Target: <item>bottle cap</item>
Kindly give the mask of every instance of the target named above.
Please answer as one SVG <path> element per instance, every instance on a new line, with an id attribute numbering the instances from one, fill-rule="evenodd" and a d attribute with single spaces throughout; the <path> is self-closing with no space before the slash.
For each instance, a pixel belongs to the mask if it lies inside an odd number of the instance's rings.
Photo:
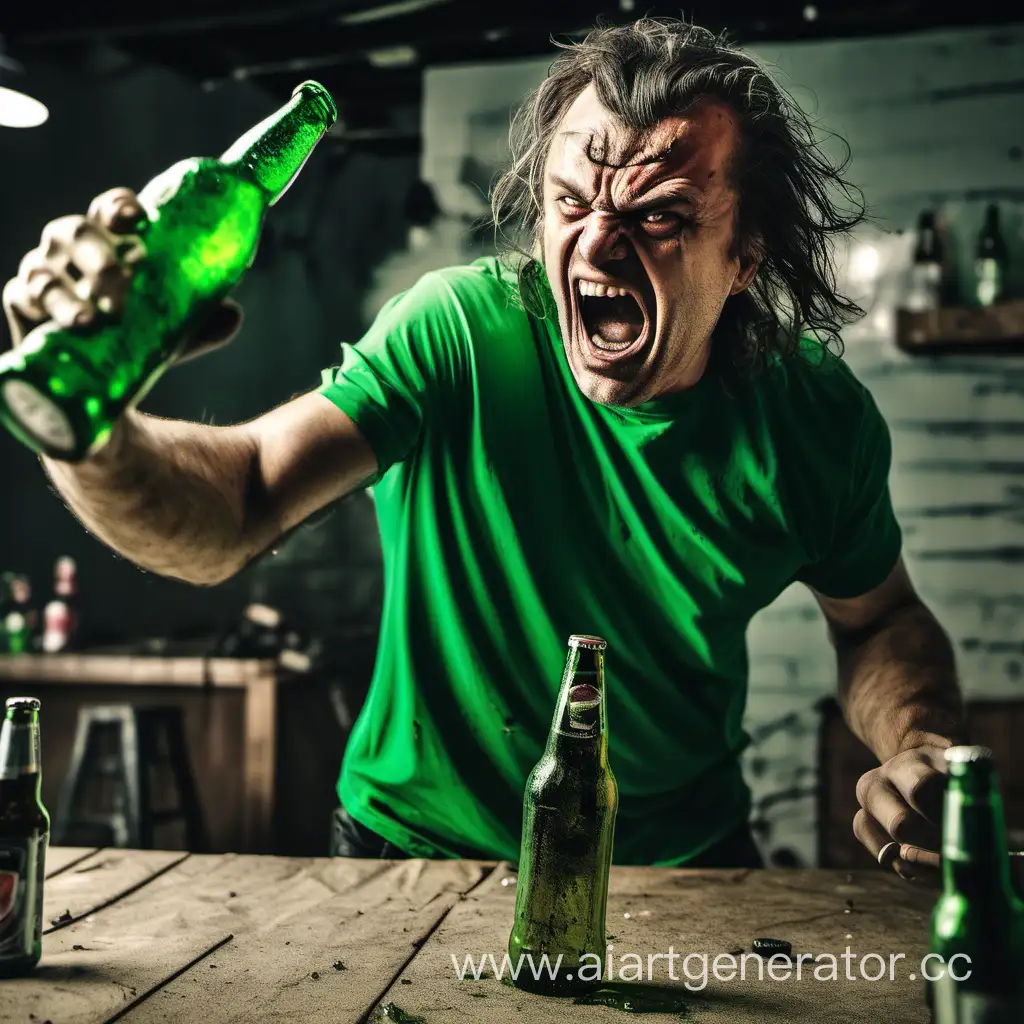
<path id="1" fill-rule="evenodd" d="M 944 753 L 945 761 L 950 764 L 961 764 L 991 760 L 993 756 L 992 750 L 988 747 L 977 745 L 963 745 L 947 748 Z"/>
<path id="2" fill-rule="evenodd" d="M 6 700 L 5 705 L 8 710 L 23 709 L 35 711 L 39 710 L 41 706 L 40 700 L 36 698 L 26 697 L 11 697 Z"/>
<path id="3" fill-rule="evenodd" d="M 754 938 L 751 946 L 752 952 L 765 958 L 781 955 L 788 956 L 792 953 L 792 943 L 787 940 L 768 937 Z"/>
<path id="4" fill-rule="evenodd" d="M 571 635 L 567 644 L 571 647 L 592 649 L 593 650 L 605 650 L 607 646 L 606 641 L 599 637 L 587 635 Z"/>

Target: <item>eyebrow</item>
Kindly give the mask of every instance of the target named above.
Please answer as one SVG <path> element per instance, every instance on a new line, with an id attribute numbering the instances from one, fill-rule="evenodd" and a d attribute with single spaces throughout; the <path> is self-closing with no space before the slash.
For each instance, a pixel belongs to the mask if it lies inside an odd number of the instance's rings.
<path id="1" fill-rule="evenodd" d="M 696 186 L 673 183 L 660 187 L 656 186 L 653 190 L 656 194 L 652 197 L 639 200 L 635 202 L 627 202 L 622 212 L 630 214 L 651 212 L 684 202 L 691 204 L 698 212 L 704 204 L 704 197 Z M 559 175 L 553 175 L 548 179 L 554 187 L 564 190 L 582 199 L 583 189 L 576 183 Z"/>

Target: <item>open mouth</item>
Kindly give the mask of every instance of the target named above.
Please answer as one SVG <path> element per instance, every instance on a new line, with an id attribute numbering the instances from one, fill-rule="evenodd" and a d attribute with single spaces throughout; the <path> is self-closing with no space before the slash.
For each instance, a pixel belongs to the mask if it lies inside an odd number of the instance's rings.
<path id="1" fill-rule="evenodd" d="M 604 358 L 616 359 L 631 355 L 643 348 L 649 333 L 649 318 L 640 297 L 633 290 L 619 286 L 610 286 L 578 278 L 576 285 L 578 307 L 583 329 L 593 349 Z"/>

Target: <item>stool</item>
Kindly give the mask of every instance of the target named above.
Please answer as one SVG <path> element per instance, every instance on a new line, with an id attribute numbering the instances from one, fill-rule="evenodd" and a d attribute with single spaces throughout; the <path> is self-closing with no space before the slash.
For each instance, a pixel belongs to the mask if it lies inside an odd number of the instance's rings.
<path id="1" fill-rule="evenodd" d="M 129 705 L 90 705 L 79 709 L 74 747 L 54 818 L 51 841 L 54 845 L 105 846 L 153 849 L 155 827 L 177 821 L 183 822 L 187 850 L 201 853 L 206 847 L 205 833 L 185 743 L 182 711 L 176 707 L 137 708 Z M 172 789 L 177 801 L 168 809 L 156 810 L 154 794 Z"/>

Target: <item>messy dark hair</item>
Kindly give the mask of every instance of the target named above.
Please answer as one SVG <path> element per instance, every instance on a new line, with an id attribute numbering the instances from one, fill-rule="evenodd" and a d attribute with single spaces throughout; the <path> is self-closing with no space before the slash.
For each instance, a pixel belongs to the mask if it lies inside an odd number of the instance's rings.
<path id="1" fill-rule="evenodd" d="M 729 175 L 739 198 L 733 255 L 760 263 L 750 288 L 727 299 L 716 328 L 716 345 L 725 345 L 729 361 L 737 368 L 755 369 L 774 355 L 790 355 L 807 332 L 826 345 L 841 348 L 840 331 L 865 313 L 854 301 L 838 292 L 832 240 L 849 232 L 866 218 L 862 194 L 844 176 L 850 155 L 835 163 L 824 150 L 811 119 L 774 80 L 766 65 L 720 36 L 679 19 L 643 18 L 622 27 L 597 27 L 580 43 L 564 44 L 542 85 L 526 99 L 513 118 L 510 134 L 511 162 L 491 188 L 491 212 L 499 251 L 517 264 L 523 302 L 534 315 L 549 315 L 552 310 L 539 285 L 541 268 L 533 253 L 543 230 L 543 174 L 549 147 L 564 113 L 591 82 L 601 102 L 629 129 L 646 132 L 668 117 L 680 115 L 704 96 L 726 102 L 738 117 L 740 141 Z"/>

